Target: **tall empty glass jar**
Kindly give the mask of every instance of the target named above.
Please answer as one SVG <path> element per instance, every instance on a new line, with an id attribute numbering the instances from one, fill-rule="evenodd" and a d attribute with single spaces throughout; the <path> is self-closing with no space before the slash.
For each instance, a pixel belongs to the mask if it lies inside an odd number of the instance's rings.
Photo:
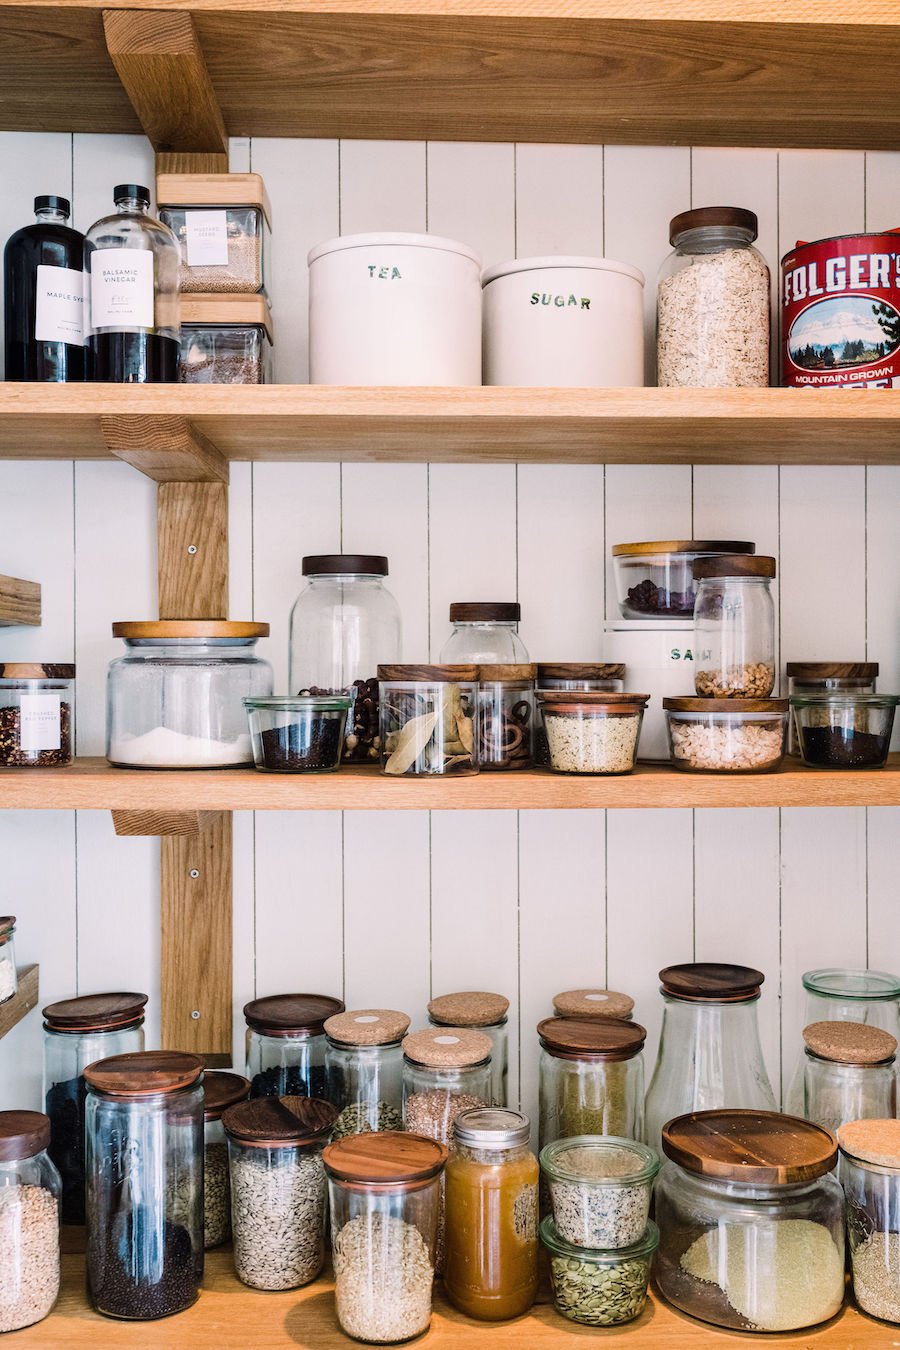
<path id="1" fill-rule="evenodd" d="M 402 1040 L 409 1028 L 410 1019 L 405 1013 L 384 1009 L 364 1009 L 335 1014 L 325 1022 L 327 1096 L 340 1112 L 335 1125 L 335 1137 L 362 1133 L 402 1129 Z"/>
<path id="2" fill-rule="evenodd" d="M 643 1048 L 647 1033 L 643 1026 L 626 1020 L 555 1017 L 542 1020 L 537 1029 L 540 1040 L 540 1148 L 558 1139 L 584 1135 L 607 1135 L 639 1139 L 643 1128 L 644 1092 Z"/>
<path id="3" fill-rule="evenodd" d="M 489 1037 L 492 1043 L 491 1060 L 493 1106 L 507 1106 L 508 1056 L 508 1032 L 507 1015 L 510 1001 L 501 994 L 479 991 L 468 991 L 443 995 L 431 1000 L 428 1005 L 429 1022 L 436 1027 L 462 1027 L 476 1029 Z"/>
<path id="4" fill-rule="evenodd" d="M 327 1098 L 325 1058 L 326 1043 L 325 1020 L 344 1011 L 343 1000 L 324 995 L 303 993 L 274 995 L 256 999 L 245 1005 L 243 1010 L 247 1026 L 246 1042 L 247 1046 L 246 1075 L 251 1079 L 251 1097 L 280 1097 L 286 1095 L 319 1098 Z"/>
<path id="5" fill-rule="evenodd" d="M 50 1138 L 50 1121 L 38 1111 L 0 1111 L 0 1334 L 32 1325 L 47 1316 L 57 1299 L 60 1276 L 59 1243 L 59 1214 L 60 1178 L 47 1152 Z"/>
<path id="6" fill-rule="evenodd" d="M 845 1124 L 838 1133 L 840 1149 L 840 1175 L 845 1194 L 848 1244 L 850 1252 L 854 1296 L 859 1306 L 873 1317 L 900 1325 L 900 1120 L 888 1118 L 856 1121 Z M 893 1344 L 896 1338 L 887 1336 L 884 1344 Z"/>
<path id="7" fill-rule="evenodd" d="M 895 1059 L 898 1041 L 892 1035 L 877 1028 L 851 1022 L 821 1022 L 811 1024 L 803 1030 L 805 1046 L 803 1116 L 836 1133 L 845 1122 L 863 1119 L 878 1119 L 896 1114 L 896 1082 Z"/>
<path id="8" fill-rule="evenodd" d="M 443 662 L 456 663 L 522 664 L 529 662 L 528 652 L 518 633 L 518 627 L 521 617 L 521 605 L 517 602 L 455 602 L 450 605 L 449 616 L 453 631 L 441 650 L 439 660 Z"/>
<path id="9" fill-rule="evenodd" d="M 694 611 L 695 647 L 695 691 L 700 697 L 766 699 L 775 686 L 775 624 L 771 582 L 776 572 L 775 558 L 769 556 L 725 555 L 696 560 L 692 572 L 698 585 Z"/>
<path id="10" fill-rule="evenodd" d="M 250 1082 L 241 1075 L 229 1072 L 208 1071 L 205 1075 L 204 1090 L 204 1245 L 207 1250 L 222 1245 L 231 1236 L 231 1201 L 227 1142 L 222 1118 L 227 1108 L 249 1098 Z"/>

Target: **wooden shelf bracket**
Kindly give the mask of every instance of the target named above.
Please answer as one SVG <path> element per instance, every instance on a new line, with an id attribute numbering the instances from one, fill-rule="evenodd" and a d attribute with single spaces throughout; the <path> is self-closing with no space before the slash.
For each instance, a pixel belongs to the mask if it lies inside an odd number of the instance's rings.
<path id="1" fill-rule="evenodd" d="M 41 626 L 41 587 L 38 583 L 0 575 L 0 626 L 13 626 L 18 625 Z"/>
<path id="2" fill-rule="evenodd" d="M 213 443 L 190 423 L 187 418 L 176 415 L 149 415 L 101 415 L 101 433 L 111 453 L 159 483 L 178 482 L 229 483 L 229 464 Z"/>
<path id="3" fill-rule="evenodd" d="M 37 1005 L 39 998 L 39 965 L 33 964 L 17 969 L 17 991 L 13 998 L 0 1005 L 0 1038 L 5 1036 Z"/>

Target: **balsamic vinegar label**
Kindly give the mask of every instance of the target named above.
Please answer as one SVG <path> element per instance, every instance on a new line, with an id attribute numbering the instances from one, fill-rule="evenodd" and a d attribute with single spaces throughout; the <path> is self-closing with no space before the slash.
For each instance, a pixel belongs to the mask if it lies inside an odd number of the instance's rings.
<path id="1" fill-rule="evenodd" d="M 84 273 L 70 268 L 39 264 L 36 270 L 35 341 L 40 342 L 62 342 L 77 346 L 84 345 Z"/>
<path id="2" fill-rule="evenodd" d="M 90 325 L 92 329 L 128 327 L 154 328 L 154 255 L 150 250 L 125 248 L 96 249 L 90 256 Z"/>

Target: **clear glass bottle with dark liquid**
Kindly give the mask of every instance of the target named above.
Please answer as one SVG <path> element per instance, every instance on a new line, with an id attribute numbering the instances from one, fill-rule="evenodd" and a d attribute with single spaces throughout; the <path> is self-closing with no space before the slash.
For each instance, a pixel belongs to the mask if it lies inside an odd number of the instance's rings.
<path id="1" fill-rule="evenodd" d="M 4 253 L 5 327 L 5 380 L 10 381 L 65 382 L 83 380 L 85 367 L 83 303 L 83 235 L 67 225 L 70 214 L 70 202 L 61 196 L 45 195 L 34 198 L 35 222 L 16 231 L 7 242 Z"/>
<path id="2" fill-rule="evenodd" d="M 180 251 L 174 232 L 149 214 L 150 196 L 147 187 L 124 183 L 113 190 L 117 212 L 96 222 L 85 235 L 85 268 L 88 291 L 88 379 L 119 383 L 177 382 L 180 328 L 178 283 Z"/>

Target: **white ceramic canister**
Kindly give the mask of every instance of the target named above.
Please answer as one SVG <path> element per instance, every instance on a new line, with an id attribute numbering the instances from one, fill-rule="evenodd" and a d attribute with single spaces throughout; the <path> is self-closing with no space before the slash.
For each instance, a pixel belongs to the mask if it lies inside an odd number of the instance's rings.
<path id="1" fill-rule="evenodd" d="M 338 237 L 315 246 L 309 254 L 309 350 L 311 383 L 337 385 L 471 386 L 481 384 L 481 316 L 480 257 L 463 243 L 426 234 L 376 233 Z"/>
<path id="2" fill-rule="evenodd" d="M 515 260 L 487 268 L 481 280 L 484 288 L 484 381 L 485 385 L 577 387 L 613 387 L 644 385 L 643 274 L 632 265 L 598 257 L 545 256 Z"/>
<path id="3" fill-rule="evenodd" d="M 637 758 L 639 762 L 669 762 L 669 751 L 662 698 L 690 695 L 694 692 L 693 620 L 630 620 L 620 619 L 604 622 L 603 657 L 605 661 L 626 663 L 626 688 L 650 693 L 650 701 L 645 710 L 640 735 Z"/>

